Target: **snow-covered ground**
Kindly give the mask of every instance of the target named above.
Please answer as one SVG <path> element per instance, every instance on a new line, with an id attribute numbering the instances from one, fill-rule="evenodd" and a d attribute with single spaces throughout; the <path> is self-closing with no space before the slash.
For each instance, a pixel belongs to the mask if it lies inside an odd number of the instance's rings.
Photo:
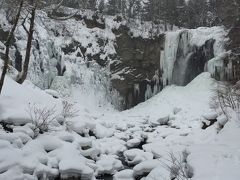
<path id="1" fill-rule="evenodd" d="M 129 180 L 142 177 L 148 180 L 170 180 L 173 176 L 168 167 L 172 165 L 171 157 L 175 157 L 181 166 L 188 169 L 189 176 L 194 180 L 238 180 L 240 176 L 240 144 L 237 137 L 240 137 L 240 122 L 233 118 L 219 132 L 219 127 L 222 121 L 217 122 L 205 130 L 201 129 L 202 123 L 207 118 L 214 119 L 220 117 L 221 113 L 209 107 L 209 102 L 213 94 L 212 88 L 216 87 L 216 82 L 210 78 L 210 73 L 203 73 L 185 87 L 170 86 L 154 97 L 130 110 L 119 112 L 108 106 L 91 108 L 90 104 L 86 107 L 87 100 L 79 101 L 77 93 L 67 100 L 72 103 L 77 115 L 73 117 L 67 116 L 63 117 L 62 108 L 63 99 L 53 97 L 54 91 L 46 92 L 34 86 L 31 82 L 27 81 L 22 85 L 17 84 L 8 76 L 0 99 L 0 119 L 11 125 L 3 124 L 0 130 L 0 179 L 10 180 L 21 179 L 46 179 L 60 176 L 61 178 L 76 177 L 87 179 L 104 178 L 106 174 L 113 175 L 115 180 Z M 50 116 L 55 118 L 49 123 L 48 132 L 39 135 L 29 115 L 29 110 L 33 105 L 39 109 L 49 109 L 56 108 Z M 83 90 L 78 92 L 85 95 Z M 72 90 L 73 95 L 77 90 Z"/>
<path id="2" fill-rule="evenodd" d="M 102 68 L 93 61 L 89 64 L 80 47 L 86 48 L 87 53 L 92 55 L 100 53 L 102 60 L 115 53 L 114 45 L 115 35 L 111 30 L 122 25 L 111 18 L 106 19 L 106 29 L 87 28 L 83 20 L 70 19 L 64 22 L 52 22 L 44 13 L 37 16 L 35 35 L 39 41 L 34 41 L 28 80 L 21 86 L 13 80 L 17 74 L 16 70 L 10 67 L 10 72 L 6 79 L 0 99 L 0 179 L 11 180 L 53 179 L 57 178 L 66 179 L 70 177 L 75 177 L 84 179 L 106 179 L 110 177 L 116 180 L 131 180 L 135 179 L 150 180 L 172 180 L 174 176 L 181 175 L 183 169 L 191 180 L 239 180 L 240 174 L 240 143 L 237 138 L 240 134 L 240 120 L 233 116 L 226 124 L 226 117 L 217 109 L 211 109 L 210 102 L 214 94 L 213 89 L 217 87 L 217 82 L 212 79 L 209 73 L 204 73 L 200 75 L 185 87 L 167 86 L 157 95 L 145 102 L 129 110 L 118 112 L 111 103 L 118 100 L 116 92 L 109 92 L 110 81 L 108 68 Z M 207 67 L 210 72 L 214 71 L 216 65 L 215 61 L 224 51 L 221 47 L 225 32 L 223 28 L 216 27 L 212 28 L 201 28 L 194 30 L 188 30 L 190 37 L 185 38 L 188 44 L 202 45 L 209 39 L 215 39 L 215 58 Z M 166 57 L 164 77 L 171 79 L 173 64 L 176 57 L 176 48 L 172 47 L 177 45 L 179 31 L 167 33 Z M 139 27 L 139 22 L 132 22 L 132 36 L 152 37 L 149 29 L 153 28 L 147 22 Z M 24 29 L 20 25 L 16 33 L 18 51 L 24 55 L 26 40 Z M 10 27 L 3 11 L 0 11 L 1 18 L 1 26 L 7 31 Z M 203 124 L 216 119 L 216 123 L 206 129 L 202 129 Z M 103 39 L 104 46 L 99 46 L 98 39 Z M 64 48 L 70 48 L 69 53 L 63 53 Z M 11 49 L 11 57 L 14 57 L 15 50 Z M 63 71 L 65 66 L 67 71 L 62 75 L 58 75 Z M 163 27 L 159 27 L 158 33 L 163 32 Z M 70 46 L 74 41 L 74 53 Z M 55 67 L 60 66 L 60 73 Z M 180 179 L 184 177 L 176 177 Z"/>

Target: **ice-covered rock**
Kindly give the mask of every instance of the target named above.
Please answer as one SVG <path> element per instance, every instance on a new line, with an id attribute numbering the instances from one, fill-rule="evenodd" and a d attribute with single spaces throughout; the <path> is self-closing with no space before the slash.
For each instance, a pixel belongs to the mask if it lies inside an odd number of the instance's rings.
<path id="1" fill-rule="evenodd" d="M 124 170 L 120 171 L 115 174 L 113 179 L 116 180 L 134 180 L 135 179 L 133 175 L 133 170 L 129 169 Z"/>
<path id="2" fill-rule="evenodd" d="M 223 114 L 218 117 L 217 118 L 217 122 L 222 126 L 224 126 L 228 121 L 228 117 L 227 119 L 226 115 Z"/>
<path id="3" fill-rule="evenodd" d="M 181 111 L 183 109 L 176 107 L 173 109 L 174 116 L 175 115 Z"/>
<path id="4" fill-rule="evenodd" d="M 93 178 L 94 178 L 94 170 L 87 166 L 83 163 L 81 161 L 75 160 L 71 159 L 73 160 L 65 160 L 60 162 L 59 165 L 59 171 L 62 179 L 66 179 L 70 177 L 79 178 L 88 178 L 90 180 Z"/>
<path id="5" fill-rule="evenodd" d="M 208 112 L 210 113 L 206 113 L 202 116 L 207 120 L 212 120 L 217 118 L 218 117 L 218 113 L 214 112 Z"/>
<path id="6" fill-rule="evenodd" d="M 130 148 L 136 147 L 141 143 L 141 139 L 139 138 L 134 138 L 127 141 L 127 146 Z"/>
<path id="7" fill-rule="evenodd" d="M 101 175 L 102 174 L 113 174 L 123 168 L 122 162 L 116 158 L 118 157 L 114 155 L 101 155 L 99 160 L 96 162 L 97 168 L 97 174 Z"/>
<path id="8" fill-rule="evenodd" d="M 143 150 L 137 149 L 129 149 L 131 150 L 124 151 L 124 155 L 126 159 L 126 162 L 130 165 L 134 165 L 138 164 L 147 160 L 149 160 L 153 159 L 153 155 L 152 154 L 148 152 L 144 152 Z"/>
<path id="9" fill-rule="evenodd" d="M 145 180 L 165 180 L 170 178 L 170 176 L 171 178 L 170 173 L 169 169 L 168 169 L 162 165 L 160 165 L 158 166 L 151 171 L 147 176 Z"/>
<path id="10" fill-rule="evenodd" d="M 111 154 L 115 155 L 119 153 L 123 152 L 127 149 L 126 146 L 126 142 L 115 137 L 109 137 L 111 138 L 106 138 L 100 139 L 96 141 L 93 142 L 93 146 L 91 146 L 97 149 L 103 154 Z"/>
<path id="11" fill-rule="evenodd" d="M 59 98 L 60 96 L 58 92 L 54 90 L 50 89 L 46 89 L 45 92 L 50 95 L 51 95 L 55 98 Z"/>
<path id="12" fill-rule="evenodd" d="M 94 130 L 93 131 L 97 138 L 100 138 L 109 137 L 113 136 L 114 132 L 114 130 L 110 128 L 107 128 L 100 124 L 97 124 Z"/>
<path id="13" fill-rule="evenodd" d="M 160 125 L 166 125 L 170 119 L 170 117 L 168 116 L 164 116 L 166 117 L 162 117 L 157 120 L 157 121 L 159 124 Z"/>
<path id="14" fill-rule="evenodd" d="M 155 168 L 160 165 L 161 165 L 161 162 L 157 159 L 153 160 L 148 160 L 141 163 L 137 165 L 133 168 L 133 173 L 135 177 L 138 176 L 145 175 L 143 174 L 149 173 Z"/>
<path id="15" fill-rule="evenodd" d="M 170 115 L 168 114 L 164 115 L 163 115 L 155 120 L 152 120 L 151 123 L 153 126 L 166 125 L 167 125 L 170 119 Z"/>
<path id="16" fill-rule="evenodd" d="M 31 137 L 32 139 L 34 136 L 34 129 L 33 131 L 34 127 L 33 124 L 27 124 L 23 126 L 17 126 L 13 128 L 13 132 L 17 133 L 18 132 L 24 133 L 25 134 Z"/>

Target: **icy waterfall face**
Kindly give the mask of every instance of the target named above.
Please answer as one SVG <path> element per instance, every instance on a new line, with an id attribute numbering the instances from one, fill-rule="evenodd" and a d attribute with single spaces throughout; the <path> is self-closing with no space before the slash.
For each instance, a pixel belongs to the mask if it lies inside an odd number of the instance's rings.
<path id="1" fill-rule="evenodd" d="M 145 101 L 160 92 L 165 86 L 173 84 L 178 85 L 186 85 L 201 73 L 208 70 L 214 77 L 214 70 L 208 69 L 208 62 L 214 58 L 225 52 L 224 48 L 225 30 L 221 27 L 214 27 L 212 28 L 184 29 L 171 32 L 166 32 L 159 38 L 153 40 L 129 37 L 128 32 L 122 31 L 120 32 L 121 36 L 117 36 L 117 56 L 120 56 L 119 61 L 115 61 L 112 69 L 113 77 L 112 82 L 123 98 L 126 108 L 130 108 L 140 103 Z M 211 64 L 211 68 L 215 70 L 216 63 Z M 117 78 L 119 75 L 121 79 Z"/>
<path id="2" fill-rule="evenodd" d="M 211 63 L 211 69 L 207 68 L 209 63 L 208 62 L 217 57 L 221 56 L 222 53 L 225 53 L 224 46 L 225 41 L 224 34 L 224 30 L 220 27 L 215 27 L 213 28 L 201 28 L 190 30 L 181 30 L 173 32 L 167 32 L 165 36 L 165 45 L 164 49 L 161 53 L 160 63 L 161 81 L 163 87 L 173 84 L 182 86 L 187 84 L 195 78 L 196 76 L 205 71 L 209 71 L 214 77 L 215 66 L 218 65 L 219 67 L 219 63 Z"/>
<path id="3" fill-rule="evenodd" d="M 165 86 L 169 84 L 172 84 L 172 74 L 177 53 L 178 46 L 179 40 L 179 32 L 170 32 L 165 35 L 165 44 L 164 51 L 162 51 L 161 56 L 160 63 L 160 67 L 162 74 L 162 85 Z"/>

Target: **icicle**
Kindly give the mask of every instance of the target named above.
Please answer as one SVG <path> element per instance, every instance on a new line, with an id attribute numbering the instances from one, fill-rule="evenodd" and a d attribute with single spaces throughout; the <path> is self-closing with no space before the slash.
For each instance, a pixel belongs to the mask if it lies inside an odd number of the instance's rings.
<path id="1" fill-rule="evenodd" d="M 162 72 L 162 81 L 163 86 L 165 86 L 172 83 L 172 74 L 174 66 L 176 59 L 177 52 L 179 40 L 179 35 L 181 32 L 182 31 L 177 31 L 175 32 L 167 32 L 165 38 L 165 47 L 163 53 L 161 53 L 160 64 L 160 69 Z"/>
<path id="2" fill-rule="evenodd" d="M 159 70 L 157 70 L 156 72 L 155 70 L 155 75 L 153 77 L 154 86 L 153 91 L 153 95 L 156 95 L 160 90 L 160 81 L 159 74 Z"/>
<path id="3" fill-rule="evenodd" d="M 145 94 L 145 101 L 152 97 L 153 95 L 151 86 L 148 84 L 147 87 Z"/>
<path id="4" fill-rule="evenodd" d="M 137 97 L 139 96 L 140 92 L 139 84 L 134 84 L 134 96 Z"/>

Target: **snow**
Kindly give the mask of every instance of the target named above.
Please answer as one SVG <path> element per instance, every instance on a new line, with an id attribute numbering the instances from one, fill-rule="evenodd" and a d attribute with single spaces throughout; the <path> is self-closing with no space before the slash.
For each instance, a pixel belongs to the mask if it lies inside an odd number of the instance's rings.
<path id="1" fill-rule="evenodd" d="M 151 153 L 145 152 L 141 150 L 137 149 L 131 149 L 126 151 L 125 150 L 124 155 L 128 164 L 133 165 L 139 164 L 139 163 L 144 161 L 153 159 L 153 155 Z"/>
<path id="2" fill-rule="evenodd" d="M 165 38 L 165 45 L 164 50 L 161 55 L 160 66 L 163 71 L 162 80 L 163 78 L 163 86 L 165 86 L 169 84 L 171 84 L 173 68 L 174 68 L 174 63 L 175 63 L 178 46 L 179 38 L 179 31 L 175 31 L 177 32 L 170 32 L 166 33 Z"/>
<path id="3" fill-rule="evenodd" d="M 44 106 L 48 107 L 52 106 L 56 106 L 59 101 L 55 99 L 51 96 L 45 93 L 37 87 L 31 84 L 30 85 L 28 81 L 25 82 L 25 86 L 24 87 L 18 84 L 12 80 L 8 77 L 6 77 L 6 81 L 4 84 L 3 88 L 4 90 L 1 97 L 0 98 L 0 103 L 2 107 L 6 106 L 10 107 L 2 111 L 0 115 L 1 119 L 9 123 L 17 124 L 18 125 L 25 124 L 31 122 L 31 120 L 27 111 L 29 107 L 29 104 L 34 104 L 40 106 Z M 16 93 L 16 88 L 18 94 L 15 95 L 15 97 L 11 97 L 13 96 L 11 95 Z"/>
<path id="4" fill-rule="evenodd" d="M 60 172 L 61 178 L 76 177 L 86 177 L 94 179 L 97 175 L 111 174 L 117 180 L 133 179 L 146 173 L 146 179 L 168 178 L 170 174 L 164 165 L 169 157 L 169 153 L 173 153 L 177 157 L 185 151 L 189 153 L 186 161 L 194 168 L 194 175 L 192 179 L 216 179 L 225 180 L 227 177 L 234 180 L 238 180 L 240 164 L 238 160 L 240 154 L 238 150 L 240 147 L 235 138 L 239 133 L 240 123 L 236 120 L 226 121 L 223 115 L 215 112 L 209 108 L 209 100 L 212 94 L 211 89 L 217 84 L 211 78 L 209 73 L 203 73 L 186 87 L 168 86 L 161 93 L 130 110 L 119 112 L 112 110 L 96 113 L 96 109 L 84 109 L 84 102 L 80 101 L 74 105 L 79 109 L 79 116 L 67 120 L 71 125 L 68 130 L 64 128 L 65 124 L 61 125 L 55 129 L 35 138 L 33 128 L 30 121 L 20 121 L 25 126 L 19 126 L 19 117 L 8 114 L 11 120 L 5 122 L 13 122 L 13 132 L 7 133 L 1 128 L 0 133 L 0 146 L 1 160 L 0 167 L 1 171 L 0 178 L 11 179 L 11 177 L 30 179 L 42 177 L 56 177 Z M 27 119 L 24 109 L 29 101 L 40 105 L 47 104 L 50 108 L 55 102 L 60 111 L 62 103 L 61 98 L 57 99 L 35 87 L 29 82 L 22 85 L 17 84 L 8 76 L 0 102 L 3 113 L 2 119 L 7 116 L 7 112 L 17 112 Z M 201 122 L 208 118 L 217 118 L 219 124 L 225 124 L 224 128 L 218 134 L 219 128 L 216 124 L 204 130 L 201 129 Z M 168 125 L 155 124 L 150 122 L 158 121 L 162 117 L 169 117 Z M 143 150 L 134 148 L 145 139 L 147 139 L 147 143 L 142 146 Z M 133 170 L 128 169 L 124 170 L 123 161 L 132 166 Z M 13 103 L 8 103 L 7 99 L 12 99 Z M 16 95 L 15 90 L 21 93 Z M 123 154 L 125 160 L 119 155 Z M 13 172 L 13 176 L 7 175 Z"/>
<path id="5" fill-rule="evenodd" d="M 134 180 L 133 171 L 134 170 L 126 169 L 128 170 L 123 170 L 119 172 L 117 172 L 114 176 L 114 180 Z"/>
<path id="6" fill-rule="evenodd" d="M 116 156 L 112 155 L 102 155 L 98 161 L 96 162 L 97 168 L 97 173 L 101 175 L 102 174 L 113 174 L 119 170 L 123 168 L 122 162 L 120 160 L 116 159 Z"/>
<path id="7" fill-rule="evenodd" d="M 154 160 L 148 160 L 141 163 L 135 166 L 133 169 L 134 176 L 140 176 L 146 173 L 149 173 L 150 172 L 159 165 L 160 165 L 160 161 L 156 159 Z"/>
<path id="8" fill-rule="evenodd" d="M 87 49 L 88 54 L 94 54 L 101 51 L 103 58 L 114 52 L 114 36 L 111 29 L 120 25 L 112 19 L 108 19 L 109 23 L 106 31 L 95 28 L 89 30 L 82 21 L 69 20 L 65 22 L 69 28 L 65 27 L 63 22 L 56 22 L 54 27 L 51 20 L 43 22 L 51 31 L 45 31 L 41 22 L 37 23 L 36 34 L 41 41 L 43 49 L 39 55 L 34 47 L 35 57 L 31 61 L 29 79 L 21 86 L 14 81 L 17 72 L 13 70 L 7 75 L 0 99 L 0 179 L 12 180 L 19 179 L 33 180 L 38 179 L 53 179 L 59 177 L 63 179 L 71 178 L 88 179 L 94 180 L 99 177 L 110 175 L 116 180 L 132 180 L 140 177 L 147 180 L 165 179 L 170 180 L 172 175 L 166 165 L 171 166 L 171 155 L 175 156 L 183 166 L 192 167 L 193 171 L 192 180 L 227 180 L 238 180 L 240 175 L 240 143 L 236 137 L 240 137 L 240 123 L 237 115 L 232 112 L 229 120 L 219 109 L 211 109 L 209 102 L 214 94 L 212 90 L 217 87 L 217 82 L 211 78 L 211 74 L 207 72 L 201 74 L 186 86 L 182 87 L 171 84 L 173 66 L 176 56 L 179 35 L 183 30 L 166 33 L 166 49 L 163 53 L 164 57 L 161 61 L 161 67 L 164 67 L 163 78 L 164 85 L 168 85 L 157 95 L 131 109 L 121 112 L 116 110 L 111 103 L 111 97 L 120 100 L 109 92 L 110 80 L 108 68 L 102 68 L 93 62 L 87 65 L 85 58 L 76 56 L 76 52 L 82 53 L 79 47 L 73 53 L 63 54 L 60 50 L 68 45 L 74 40 L 86 48 L 92 41 L 92 48 Z M 195 30 L 184 30 L 191 36 L 184 38 L 184 51 L 188 48 L 186 43 L 194 44 L 200 47 L 207 39 L 215 38 L 215 56 L 224 51 L 221 46 L 224 40 L 221 26 L 208 29 L 202 28 Z M 55 111 L 50 114 L 56 118 L 48 123 L 49 129 L 41 134 L 36 133 L 36 128 L 28 112 L 29 104 L 37 107 L 50 109 L 55 106 Z M 76 116 L 67 118 L 63 117 L 63 101 L 69 101 L 77 111 Z M 23 45 L 26 41 L 22 30 L 18 29 L 17 36 L 20 40 L 16 43 L 20 51 L 24 51 Z M 204 130 L 201 128 L 204 121 L 216 118 L 216 123 Z M 106 40 L 104 48 L 100 47 L 96 42 L 96 34 Z M 67 66 L 65 73 L 59 76 L 56 66 L 60 63 L 60 70 Z M 35 69 L 34 63 L 43 64 L 44 72 L 39 69 Z M 139 88 L 136 84 L 134 93 L 139 93 Z M 140 31 L 136 30 L 132 36 L 138 36 Z M 3 18 L 2 22 L 9 26 Z M 150 35 L 142 34 L 143 38 Z M 60 36 L 52 35 L 57 32 Z M 90 16 L 91 12 L 85 12 Z"/>
<path id="9" fill-rule="evenodd" d="M 214 39 L 216 41 L 214 44 L 214 55 L 217 56 L 221 54 L 226 51 L 225 50 L 224 45 L 227 39 L 226 37 L 228 32 L 224 29 L 224 27 L 215 26 L 210 28 L 202 27 L 196 29 L 192 29 L 191 32 L 192 36 L 191 39 L 191 44 L 194 44 L 198 46 L 199 47 L 203 45 L 206 41 L 210 39 Z"/>
<path id="10" fill-rule="evenodd" d="M 239 143 L 234 142 L 234 138 L 239 136 L 239 124 L 236 124 L 233 122 L 227 124 L 217 137 L 215 137 L 212 141 L 207 144 L 203 145 L 196 145 L 190 148 L 192 152 L 187 160 L 193 165 L 195 172 L 194 179 L 198 180 L 203 179 L 207 179 L 211 180 L 216 179 L 223 180 L 228 179 L 237 180 L 240 174 L 239 171 Z M 203 157 L 205 158 L 198 158 Z"/>

